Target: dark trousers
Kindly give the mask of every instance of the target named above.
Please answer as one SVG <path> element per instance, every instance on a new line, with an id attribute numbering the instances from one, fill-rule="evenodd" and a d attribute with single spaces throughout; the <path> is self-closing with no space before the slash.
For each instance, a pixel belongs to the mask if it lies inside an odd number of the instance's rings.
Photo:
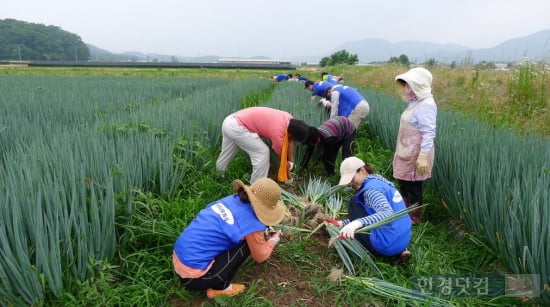
<path id="1" fill-rule="evenodd" d="M 226 251 L 217 256 L 214 263 L 208 272 L 204 275 L 198 278 L 180 278 L 181 282 L 185 289 L 190 290 L 204 290 L 209 288 L 217 290 L 222 290 L 227 288 L 230 284 L 237 270 L 250 255 L 250 250 L 245 240 L 236 247 L 228 251 Z"/>
<path id="2" fill-rule="evenodd" d="M 410 181 L 398 180 L 399 186 L 399 191 L 403 198 L 407 208 L 416 203 L 423 205 L 423 199 L 422 195 L 423 191 L 423 181 Z M 417 225 L 420 224 L 421 217 L 423 212 L 423 208 L 419 208 L 409 213 L 413 225 Z"/>
<path id="3" fill-rule="evenodd" d="M 342 139 L 338 141 L 336 137 L 332 137 L 326 138 L 323 142 L 323 147 L 324 151 L 323 158 L 323 163 L 328 176 L 332 176 L 335 172 L 335 163 L 339 149 L 342 148 L 342 160 L 346 158 L 354 155 L 355 139 L 356 133 L 355 130 L 352 134 L 348 134 L 344 135 Z"/>
<path id="4" fill-rule="evenodd" d="M 407 207 L 408 207 L 416 203 L 423 204 L 423 200 L 422 196 L 423 190 L 423 181 L 410 181 L 398 180 L 399 187 L 399 191 L 402 196 L 405 200 Z"/>
<path id="5" fill-rule="evenodd" d="M 355 196 L 350 199 L 348 205 L 348 216 L 350 221 L 370 215 L 366 211 L 363 206 L 355 201 L 356 197 Z M 379 257 L 385 257 L 378 253 L 374 248 L 371 243 L 370 239 L 369 234 L 355 234 L 355 238 L 374 256 Z"/>

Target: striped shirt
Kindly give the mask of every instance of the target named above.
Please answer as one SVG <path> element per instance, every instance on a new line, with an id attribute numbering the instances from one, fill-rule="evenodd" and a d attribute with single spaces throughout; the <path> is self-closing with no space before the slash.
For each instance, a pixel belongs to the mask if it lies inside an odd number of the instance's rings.
<path id="1" fill-rule="evenodd" d="M 326 139 L 330 137 L 336 137 L 339 141 L 346 135 L 352 134 L 355 130 L 355 125 L 346 117 L 342 116 L 338 116 L 325 121 L 322 125 L 318 127 L 322 139 Z"/>
<path id="2" fill-rule="evenodd" d="M 392 215 L 394 211 L 383 193 L 379 191 L 375 190 L 366 190 L 363 195 L 365 200 L 365 204 L 377 212 L 375 213 L 361 218 L 358 220 L 362 222 L 363 227 L 377 222 Z M 372 174 L 367 177 L 372 177 L 390 183 L 387 179 L 378 174 Z M 344 219 L 342 224 L 346 225 L 351 221 L 348 219 Z"/>

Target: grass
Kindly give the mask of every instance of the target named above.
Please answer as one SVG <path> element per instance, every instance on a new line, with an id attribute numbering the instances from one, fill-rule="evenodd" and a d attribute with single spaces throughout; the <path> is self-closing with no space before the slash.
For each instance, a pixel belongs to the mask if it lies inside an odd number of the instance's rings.
<path id="1" fill-rule="evenodd" d="M 550 136 L 550 68 L 548 63 L 524 62 L 508 71 L 498 71 L 468 67 L 457 67 L 453 69 L 438 66 L 430 68 L 434 76 L 433 91 L 439 108 L 456 110 L 476 117 L 495 126 L 509 126 L 522 133 L 537 133 L 547 137 Z M 0 74 L 13 75 L 80 76 L 121 76 L 164 77 L 219 78 L 238 80 L 244 80 L 252 78 L 264 78 L 281 73 L 282 71 L 258 69 L 208 69 L 204 68 L 182 69 L 158 68 L 93 68 L 31 67 L 0 67 Z M 366 87 L 398 97 L 394 80 L 396 75 L 405 72 L 408 68 L 397 65 L 386 65 L 384 66 L 341 66 L 326 68 L 313 68 L 299 67 L 295 72 L 314 80 L 320 78 L 320 72 L 328 70 L 333 74 L 343 76 L 347 84 L 359 87 Z"/>
<path id="2" fill-rule="evenodd" d="M 190 183 L 185 192 L 168 199 L 148 193 L 140 193 L 134 202 L 135 210 L 131 223 L 125 227 L 129 235 L 124 238 L 126 244 L 110 262 L 95 263 L 89 267 L 94 277 L 82 283 L 78 293 L 67 293 L 59 299 L 49 297 L 47 301 L 54 305 L 109 305 L 129 306 L 190 305 L 269 306 L 284 300 L 290 305 L 362 305 L 366 302 L 392 305 L 400 303 L 366 293 L 362 285 L 341 280 L 334 283 L 326 281 L 331 270 L 342 266 L 335 250 L 326 248 L 327 237 L 296 233 L 292 239 L 283 240 L 270 261 L 259 265 L 248 262 L 241 269 L 236 281 L 244 281 L 249 286 L 245 294 L 232 298 L 221 298 L 214 301 L 205 300 L 202 293 L 184 291 L 172 269 L 171 259 L 172 245 L 179 233 L 207 203 L 231 193 L 230 182 L 232 178 L 240 178 L 250 173 L 250 166 L 245 155 L 239 155 L 231 165 L 224 179 L 220 179 L 214 172 L 198 173 L 189 172 L 185 181 Z M 411 288 L 413 274 L 428 274 L 502 273 L 507 271 L 482 242 L 469 235 L 466 230 L 456 228 L 444 206 L 428 187 L 424 223 L 414 229 L 412 245 L 413 259 L 409 267 L 395 266 L 386 260 L 377 259 L 376 263 L 389 283 Z M 33 68 L 26 71 L 1 68 L 0 74 L 76 75 L 155 76 L 210 76 L 233 78 L 267 77 L 274 73 L 269 71 L 209 70 L 188 70 L 86 69 Z M 376 89 L 393 92 L 392 77 L 406 69 L 401 67 L 377 68 L 356 68 L 341 68 L 346 80 L 361 85 L 371 85 Z M 387 178 L 391 178 L 391 151 L 382 147 L 377 140 L 369 140 L 363 130 L 358 137 L 358 151 L 361 157 L 376 167 L 377 171 Z M 444 72 L 438 73 L 439 78 L 465 91 L 470 87 L 472 95 L 482 95 L 471 87 L 487 80 L 501 86 L 511 86 L 505 79 L 491 79 L 488 72 L 462 72 L 447 79 Z M 497 125 L 501 120 L 513 126 L 513 118 L 497 116 L 498 103 L 492 101 L 486 105 L 468 104 L 476 99 L 472 98 L 459 107 L 476 114 L 482 109 L 490 113 L 485 115 Z M 520 305 L 522 301 L 511 298 L 457 298 L 451 300 L 457 305 Z M 370 276 L 369 266 L 356 261 L 357 276 Z M 442 84 L 433 89 L 441 97 L 453 97 Z M 215 153 L 201 152 L 205 161 L 213 166 Z M 539 120 L 547 125 L 533 130 L 546 135 L 549 121 Z M 442 99 L 442 107 L 459 108 L 447 99 Z M 502 91 L 484 91 L 485 98 Z M 525 121 L 520 113 L 516 121 Z M 334 184 L 338 178 L 327 178 Z M 517 124 L 520 130 L 527 126 Z M 302 73 L 308 77 L 308 70 Z M 525 85 L 511 85 L 519 88 Z"/>
<path id="3" fill-rule="evenodd" d="M 434 76 L 433 91 L 439 107 L 455 109 L 470 114 L 475 114 L 484 120 L 499 125 L 511 125 L 521 131 L 539 133 L 548 136 L 550 132 L 547 124 L 550 120 L 550 91 L 549 64 L 543 63 L 524 62 L 508 71 L 500 71 L 476 69 L 471 67 L 457 67 L 453 69 L 438 66 L 430 68 Z M 221 78 L 239 80 L 254 78 L 264 78 L 281 73 L 281 71 L 260 69 L 213 69 L 199 68 L 187 69 L 153 68 L 93 68 L 31 67 L 0 67 L 0 74 L 19 75 L 23 74 L 65 76 L 146 76 L 208 78 Z M 340 66 L 328 68 L 310 68 L 300 67 L 293 73 L 299 73 L 314 80 L 320 78 L 320 71 L 328 70 L 344 77 L 347 83 L 361 87 L 366 87 L 397 96 L 394 81 L 395 76 L 406 71 L 406 67 L 394 65 L 375 67 L 353 66 Z M 529 106 L 525 108 L 525 100 Z"/>
<path id="4" fill-rule="evenodd" d="M 453 69 L 438 66 L 429 68 L 434 77 L 432 86 L 435 99 L 439 108 L 459 111 L 498 127 L 508 126 L 521 133 L 536 133 L 546 137 L 550 136 L 550 65 L 546 63 L 523 62 L 507 71 L 498 71 L 468 67 L 457 67 Z M 333 68 L 334 73 L 343 76 L 347 82 L 359 87 L 366 87 L 398 97 L 394 79 L 397 75 L 407 71 L 407 67 L 396 65 L 389 65 L 378 67 L 340 66 Z"/>
<path id="5" fill-rule="evenodd" d="M 261 69 L 224 69 L 202 68 L 124 68 L 81 67 L 77 68 L 57 67 L 4 67 L 0 66 L 0 74 L 13 75 L 26 75 L 28 74 L 50 76 L 106 76 L 129 77 L 148 77 L 152 76 L 159 77 L 213 78 L 217 78 L 239 80 L 244 80 L 252 78 L 264 78 L 269 79 L 270 76 L 281 73 L 281 71 Z"/>
<path id="6" fill-rule="evenodd" d="M 230 178 L 235 177 L 231 170 L 223 180 L 217 178 L 215 172 L 189 175 L 202 177 L 192 189 L 189 198 L 164 200 L 150 194 L 139 194 L 132 225 L 126 227 L 131 234 L 126 245 L 110 263 L 97 264 L 101 269 L 95 273 L 94 279 L 83 284 L 79 293 L 61 298 L 54 304 L 86 304 L 96 299 L 99 305 L 142 306 L 192 305 L 215 306 L 272 306 L 284 303 L 295 306 L 308 306 L 313 304 L 354 306 L 370 302 L 384 304 L 399 305 L 399 301 L 374 296 L 363 290 L 365 285 L 342 278 L 336 282 L 329 282 L 327 278 L 333 269 L 343 268 L 335 249 L 327 249 L 328 235 L 322 232 L 310 238 L 307 233 L 295 233 L 291 239 L 284 238 L 267 263 L 259 264 L 248 261 L 240 270 L 235 281 L 247 283 L 247 290 L 244 294 L 231 298 L 205 299 L 203 293 L 183 290 L 171 267 L 171 249 L 177 235 L 204 205 L 229 193 Z M 495 256 L 475 239 L 466 234 L 460 235 L 450 226 L 448 214 L 435 195 L 428 193 L 427 200 L 431 205 L 426 208 L 425 223 L 413 229 L 411 248 L 413 259 L 409 266 L 395 266 L 388 260 L 376 258 L 376 262 L 387 282 L 411 289 L 414 274 L 454 274 L 507 272 L 498 262 Z M 453 298 L 453 303 L 460 305 L 519 305 L 521 301 L 509 298 Z M 369 266 L 354 259 L 358 277 L 373 276 Z M 388 152 L 374 141 L 366 141 L 373 155 L 387 156 Z M 240 170 L 250 168 L 245 158 L 234 162 Z"/>

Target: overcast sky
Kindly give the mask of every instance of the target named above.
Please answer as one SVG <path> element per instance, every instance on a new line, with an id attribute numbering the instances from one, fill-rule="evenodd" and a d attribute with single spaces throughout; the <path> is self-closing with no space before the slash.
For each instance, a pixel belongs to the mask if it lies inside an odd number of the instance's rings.
<path id="1" fill-rule="evenodd" d="M 506 40 L 529 35 L 539 31 L 550 29 L 550 0 L 427 0 L 405 1 L 343 0 L 280 0 L 276 1 L 256 0 L 90 0 L 0 0 L 0 19 L 8 18 L 47 25 L 54 25 L 80 36 L 84 42 L 115 53 L 133 51 L 181 56 L 197 56 L 214 55 L 226 57 L 262 55 L 280 59 L 286 59 L 293 56 L 314 56 L 326 54 L 344 43 L 369 38 L 380 38 L 393 42 L 412 40 L 439 43 L 453 43 L 472 48 L 493 47 Z"/>

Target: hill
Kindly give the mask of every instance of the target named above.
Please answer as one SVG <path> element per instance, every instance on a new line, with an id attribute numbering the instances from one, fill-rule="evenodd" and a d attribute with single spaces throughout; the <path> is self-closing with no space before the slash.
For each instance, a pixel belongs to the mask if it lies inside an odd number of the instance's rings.
<path id="1" fill-rule="evenodd" d="M 0 19 L 0 60 L 22 60 L 27 61 L 31 60 L 80 61 L 84 61 L 88 60 L 90 55 L 89 50 L 78 35 L 65 31 L 58 27 L 20 21 L 12 19 Z"/>
<path id="2" fill-rule="evenodd" d="M 382 39 L 367 39 L 349 42 L 341 45 L 334 49 L 333 52 L 344 49 L 353 54 L 357 54 L 361 63 L 367 63 L 381 61 L 387 61 L 392 57 L 398 57 L 402 54 L 407 55 L 412 62 L 424 62 L 431 58 L 435 59 L 438 63 L 450 63 L 453 61 L 460 63 L 467 59 L 473 62 L 487 61 L 494 62 L 516 62 L 521 61 L 524 57 L 536 61 L 550 60 L 550 30 L 546 30 L 523 37 L 512 39 L 504 42 L 492 48 L 478 49 L 474 49 L 452 44 L 440 44 L 425 42 L 406 41 L 404 42 L 392 43 Z"/>
<path id="3" fill-rule="evenodd" d="M 171 55 L 152 53 L 144 53 L 133 51 L 126 52 L 118 54 L 110 52 L 90 44 L 87 44 L 90 50 L 92 61 L 118 61 L 153 62 L 169 62 L 192 63 L 215 63 L 224 56 L 211 55 L 196 57 L 190 57 Z M 252 59 L 269 59 L 266 57 L 259 56 L 257 57 L 252 57 Z"/>
<path id="4" fill-rule="evenodd" d="M 425 58 L 429 58 L 429 55 L 435 54 L 438 58 L 442 58 L 445 53 L 454 52 L 466 51 L 468 48 L 462 46 L 451 44 L 440 44 L 427 42 L 409 41 L 405 41 L 396 43 L 392 43 L 383 39 L 364 39 L 357 41 L 349 42 L 335 48 L 334 51 L 340 50 L 344 49 L 353 54 L 357 54 L 361 62 L 366 63 L 383 61 L 387 61 L 393 56 L 398 57 L 403 54 L 407 55 L 411 61 L 424 61 Z"/>
<path id="5" fill-rule="evenodd" d="M 472 50 L 472 57 L 481 61 L 491 61 L 514 62 L 526 58 L 537 61 L 550 61 L 550 30 L 546 30 L 535 33 L 531 35 L 506 41 L 492 48 Z"/>
<path id="6" fill-rule="evenodd" d="M 100 48 L 90 44 L 86 44 L 90 51 L 91 57 L 90 55 L 90 60 L 94 61 L 107 62 L 124 62 L 129 61 L 133 62 L 141 60 L 138 57 L 127 54 L 116 54 Z"/>
<path id="7" fill-rule="evenodd" d="M 428 42 L 408 41 L 393 43 L 383 39 L 365 39 L 348 42 L 337 47 L 325 54 L 319 55 L 290 57 L 290 61 L 295 64 L 308 63 L 318 63 L 322 57 L 328 56 L 337 51 L 345 49 L 350 53 L 358 55 L 360 63 L 386 62 L 392 57 L 398 57 L 403 54 L 407 55 L 411 62 L 421 63 L 433 58 L 439 63 L 448 64 L 452 62 L 461 63 L 468 61 L 474 63 L 483 61 L 492 62 L 518 62 L 524 58 L 528 58 L 534 61 L 550 61 L 550 30 L 546 30 L 523 37 L 508 40 L 492 48 L 475 49 L 455 44 L 440 44 Z M 91 59 L 98 61 L 114 61 L 118 60 L 129 61 L 189 62 L 193 63 L 216 62 L 221 56 L 214 55 L 202 57 L 185 57 L 173 55 L 151 54 L 145 54 L 138 52 L 128 52 L 121 54 L 113 54 L 88 44 L 91 52 Z"/>
<path id="8" fill-rule="evenodd" d="M 307 63 L 317 63 L 324 57 L 329 56 L 338 50 L 345 50 L 352 54 L 357 54 L 360 63 L 386 62 L 392 57 L 398 57 L 403 54 L 407 56 L 411 62 L 421 63 L 431 59 L 443 64 L 487 61 L 488 62 L 518 62 L 525 58 L 535 61 L 550 61 L 550 29 L 525 36 L 508 40 L 492 48 L 475 49 L 453 44 L 440 44 L 428 42 L 406 41 L 394 43 L 378 38 L 371 38 L 348 42 L 338 46 L 325 54 L 297 56 L 287 59 L 296 64 Z M 113 62 L 167 62 L 216 63 L 224 55 L 211 55 L 199 57 L 190 57 L 175 55 L 149 54 L 133 51 L 117 54 L 93 45 L 84 43 L 78 35 L 63 30 L 55 26 L 48 26 L 9 19 L 0 20 L 0 60 L 84 61 Z M 260 55 L 257 59 L 267 59 Z"/>

